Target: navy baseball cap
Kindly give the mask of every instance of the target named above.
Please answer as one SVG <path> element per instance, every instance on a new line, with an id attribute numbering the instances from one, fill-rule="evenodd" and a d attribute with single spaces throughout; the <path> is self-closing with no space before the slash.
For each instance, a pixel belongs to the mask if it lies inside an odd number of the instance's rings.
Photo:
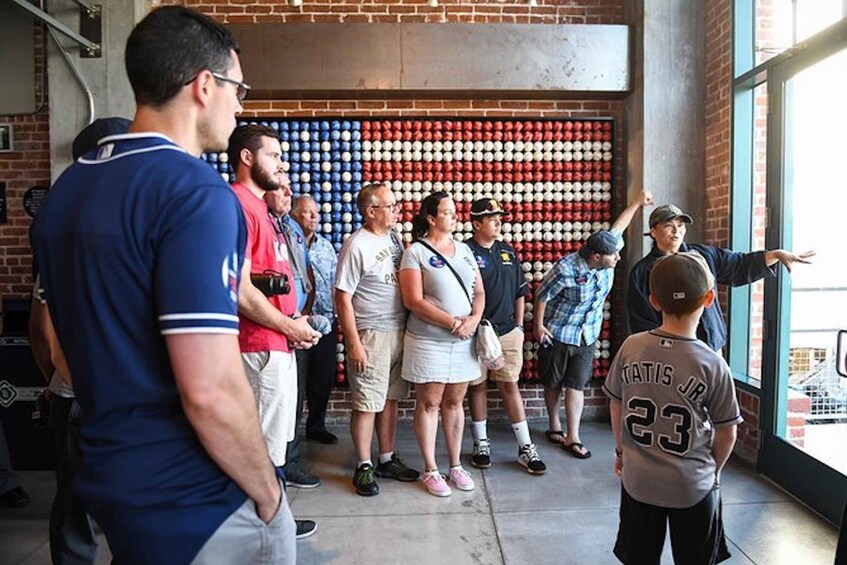
<path id="1" fill-rule="evenodd" d="M 76 160 L 86 153 L 93 150 L 97 147 L 99 140 L 109 136 L 127 133 L 131 124 L 130 120 L 118 117 L 111 117 L 109 118 L 99 118 L 84 128 L 75 138 L 72 145 L 72 151 L 73 159 Z"/>
<path id="2" fill-rule="evenodd" d="M 472 218 L 480 218 L 493 215 L 507 215 L 507 214 L 498 201 L 492 198 L 482 198 L 474 201 L 471 207 L 470 214 Z"/>
<path id="3" fill-rule="evenodd" d="M 622 238 L 607 230 L 601 230 L 591 235 L 586 242 L 584 246 L 589 252 L 597 253 L 603 255 L 612 255 L 620 251 L 623 246 Z"/>

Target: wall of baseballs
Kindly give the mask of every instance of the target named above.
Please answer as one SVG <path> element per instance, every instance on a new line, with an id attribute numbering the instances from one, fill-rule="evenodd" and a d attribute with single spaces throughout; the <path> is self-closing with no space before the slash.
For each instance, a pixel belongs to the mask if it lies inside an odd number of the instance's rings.
<path id="1" fill-rule="evenodd" d="M 422 199 L 432 191 L 444 190 L 453 197 L 461 220 L 454 237 L 460 241 L 472 237 L 469 209 L 473 200 L 484 197 L 498 199 L 510 216 L 503 226 L 502 237 L 518 251 L 524 276 L 534 293 L 545 273 L 560 256 L 578 250 L 591 233 L 609 226 L 613 216 L 614 152 L 614 123 L 612 119 L 374 119 L 249 119 L 279 131 L 283 160 L 295 194 L 311 194 L 320 207 L 322 234 L 339 250 L 344 240 L 362 224 L 355 203 L 362 184 L 378 181 L 390 184 L 401 207 L 401 219 L 396 228 L 406 242 L 411 241 L 411 221 Z M 530 299 L 526 306 L 523 380 L 537 380 L 536 359 L 539 346 L 532 337 L 533 306 Z M 610 363 L 612 316 L 608 300 L 594 366 L 595 377 L 605 377 Z M 229 181 L 234 180 L 225 153 L 203 155 Z M 345 382 L 343 338 L 339 335 L 336 363 L 338 383 Z"/>

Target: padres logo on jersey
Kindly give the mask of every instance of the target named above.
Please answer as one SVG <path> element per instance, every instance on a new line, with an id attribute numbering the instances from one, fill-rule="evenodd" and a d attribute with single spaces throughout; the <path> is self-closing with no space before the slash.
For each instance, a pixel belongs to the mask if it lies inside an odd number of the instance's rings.
<path id="1" fill-rule="evenodd" d="M 477 264 L 480 269 L 484 269 L 488 267 L 488 259 L 485 257 L 481 255 L 475 255 L 475 257 Z"/>

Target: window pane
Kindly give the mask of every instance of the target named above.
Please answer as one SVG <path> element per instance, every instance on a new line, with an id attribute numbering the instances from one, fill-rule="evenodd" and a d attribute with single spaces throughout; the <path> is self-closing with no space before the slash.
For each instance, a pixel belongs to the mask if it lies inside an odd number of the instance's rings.
<path id="1" fill-rule="evenodd" d="M 755 41 L 756 65 L 760 64 L 790 48 L 794 43 L 794 12 L 792 0 L 757 0 L 755 16 Z"/>
<path id="2" fill-rule="evenodd" d="M 843 449 L 844 425 L 847 421 L 847 379 L 840 378 L 835 371 L 836 330 L 847 328 L 847 270 L 844 265 L 844 244 L 847 221 L 847 171 L 844 167 L 844 149 L 843 132 L 847 130 L 847 107 L 843 103 L 847 90 L 847 76 L 843 71 L 847 63 L 847 51 L 842 51 L 798 73 L 786 84 L 786 121 L 785 186 L 789 199 L 785 205 L 789 232 L 786 239 L 797 252 L 813 248 L 817 253 L 811 265 L 797 265 L 790 276 L 790 350 L 782 353 L 789 370 L 788 380 L 786 426 L 783 437 L 808 453 L 843 472 L 847 471 L 847 452 Z"/>
<path id="3" fill-rule="evenodd" d="M 754 121 L 752 193 L 750 247 L 751 251 L 761 250 L 765 248 L 766 208 L 767 134 L 767 86 L 767 81 L 754 89 Z M 758 281 L 749 287 L 750 296 L 749 343 L 750 350 L 747 375 L 756 382 L 761 380 L 764 315 L 764 281 Z M 753 381 L 749 384 L 759 384 Z"/>
<path id="4" fill-rule="evenodd" d="M 796 0 L 796 41 L 799 43 L 843 18 L 843 4 L 844 0 Z"/>

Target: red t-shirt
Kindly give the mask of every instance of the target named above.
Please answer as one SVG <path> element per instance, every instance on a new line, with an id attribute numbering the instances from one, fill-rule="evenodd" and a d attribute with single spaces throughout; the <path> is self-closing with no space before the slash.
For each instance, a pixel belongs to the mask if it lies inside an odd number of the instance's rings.
<path id="1" fill-rule="evenodd" d="M 251 260 L 251 274 L 262 274 L 266 269 L 286 274 L 292 289 L 288 294 L 268 297 L 269 301 L 283 314 L 290 316 L 295 312 L 297 303 L 294 287 L 294 276 L 289 263 L 287 246 L 283 237 L 277 230 L 269 216 L 267 204 L 255 195 L 244 184 L 234 183 L 232 187 L 242 207 L 247 227 L 247 241 L 244 259 Z M 278 351 L 291 352 L 287 339 L 283 334 L 258 324 L 245 317 L 239 311 L 239 343 L 242 352 Z"/>

